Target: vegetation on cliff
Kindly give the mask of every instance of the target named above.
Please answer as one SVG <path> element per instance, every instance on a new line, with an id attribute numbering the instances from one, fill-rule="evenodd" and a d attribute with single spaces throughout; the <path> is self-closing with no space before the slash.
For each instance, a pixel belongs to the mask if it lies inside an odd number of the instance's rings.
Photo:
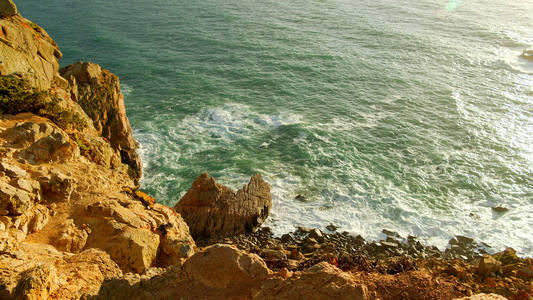
<path id="1" fill-rule="evenodd" d="M 44 91 L 40 91 L 35 88 L 31 87 L 27 80 L 16 76 L 0 76 L 0 113 L 11 114 L 16 114 L 26 112 L 30 112 L 48 118 L 65 130 L 73 130 L 82 131 L 87 125 L 86 121 L 76 112 L 63 108 L 60 104 L 61 100 L 52 90 Z"/>

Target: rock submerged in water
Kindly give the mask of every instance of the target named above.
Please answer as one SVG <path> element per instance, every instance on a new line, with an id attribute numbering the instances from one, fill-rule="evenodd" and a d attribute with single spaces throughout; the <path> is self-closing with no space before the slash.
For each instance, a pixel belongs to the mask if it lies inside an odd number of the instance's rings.
<path id="1" fill-rule="evenodd" d="M 201 239 L 219 235 L 232 235 L 242 233 L 250 232 L 262 224 L 267 218 L 272 205 L 272 201 L 270 191 L 270 185 L 264 181 L 259 173 L 251 178 L 249 183 L 235 193 L 232 189 L 215 182 L 215 179 L 204 172 L 193 183 L 191 188 L 175 206 L 175 210 L 181 214 L 190 228 L 190 232 L 194 239 Z"/>
<path id="2" fill-rule="evenodd" d="M 525 50 L 524 50 L 520 56 L 520 57 L 528 60 L 533 62 L 533 49 L 527 49 Z"/>

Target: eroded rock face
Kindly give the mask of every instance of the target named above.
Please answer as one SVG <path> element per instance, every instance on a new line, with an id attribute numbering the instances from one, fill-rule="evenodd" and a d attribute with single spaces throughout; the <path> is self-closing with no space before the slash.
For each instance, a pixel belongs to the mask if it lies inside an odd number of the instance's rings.
<path id="1" fill-rule="evenodd" d="M 79 218 L 90 226 L 92 232 L 87 241 L 87 247 L 95 247 L 105 250 L 118 265 L 126 272 L 142 273 L 160 260 L 166 264 L 175 262 L 183 258 L 187 258 L 194 253 L 194 242 L 188 232 L 188 227 L 182 219 L 169 208 L 156 204 L 153 209 L 148 209 L 139 201 L 110 201 L 97 202 L 89 206 L 84 214 Z"/>
<path id="2" fill-rule="evenodd" d="M 248 184 L 235 193 L 229 188 L 215 182 L 214 178 L 205 173 L 196 179 L 191 188 L 175 206 L 176 211 L 181 214 L 189 226 L 191 233 L 194 238 L 207 238 L 217 235 L 232 235 L 246 232 L 250 232 L 262 224 L 267 217 L 272 205 L 272 201 L 270 193 L 270 185 L 264 181 L 260 175 L 253 176 Z"/>
<path id="3" fill-rule="evenodd" d="M 126 115 L 126 111 L 124 103 L 124 98 L 120 91 L 119 80 L 117 76 L 102 68 L 98 64 L 78 62 L 61 69 L 61 75 L 68 80 L 72 89 L 71 91 L 73 99 L 80 104 L 87 115 L 92 119 L 94 126 L 101 136 L 107 139 L 113 148 L 119 152 L 123 162 L 130 166 L 134 172 L 134 176 L 137 180 L 141 178 L 142 167 L 140 158 L 136 152 L 138 145 L 132 135 L 132 130 L 128 119 Z"/>
<path id="4" fill-rule="evenodd" d="M 28 258 L 15 252 L 0 255 L 0 263 L 4 269 L 0 270 L 0 299 L 78 299 L 83 295 L 93 295 L 97 293 L 102 282 L 107 279 L 123 276 L 121 270 L 110 258 L 108 254 L 98 249 L 89 249 L 75 255 L 57 251 L 44 245 L 33 245 L 27 244 L 22 247 L 29 256 L 42 258 L 41 262 L 33 260 L 23 263 Z"/>
<path id="5" fill-rule="evenodd" d="M 58 76 L 57 71 L 59 67 L 58 60 L 62 55 L 56 44 L 43 29 L 32 22 L 18 15 L 17 10 L 12 1 L 8 0 L 2 0 L 0 3 L 0 53 L 1 60 L 0 65 L 0 75 L 7 75 L 15 73 L 21 74 L 26 79 L 35 87 L 42 90 L 49 89 Z"/>
<path id="6" fill-rule="evenodd" d="M 312 299 L 323 300 L 335 299 L 344 300 L 359 300 L 368 299 L 368 295 L 367 288 L 363 285 L 358 284 L 346 273 L 332 265 L 325 262 L 322 262 L 297 275 L 285 280 L 281 280 L 275 278 L 266 282 L 258 295 L 254 297 L 254 300 L 281 299 Z"/>
<path id="7" fill-rule="evenodd" d="M 76 253 L 82 250 L 85 245 L 87 240 L 88 234 L 87 230 L 82 228 L 77 227 L 72 219 L 68 219 L 62 226 L 59 230 L 56 236 L 52 241 L 52 245 L 53 245 L 59 250 L 67 252 Z"/>

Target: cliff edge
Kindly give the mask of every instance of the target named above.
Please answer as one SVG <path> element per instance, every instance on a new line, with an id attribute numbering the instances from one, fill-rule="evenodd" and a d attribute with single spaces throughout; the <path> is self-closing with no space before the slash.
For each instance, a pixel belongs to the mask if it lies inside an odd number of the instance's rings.
<path id="1" fill-rule="evenodd" d="M 43 28 L 22 17 L 11 0 L 0 0 L 0 299 L 361 299 L 451 299 L 482 291 L 508 295 L 516 299 L 530 299 L 533 294 L 533 261 L 519 258 L 512 250 L 479 258 L 474 262 L 424 257 L 430 251 L 411 238 L 406 246 L 391 238 L 379 245 L 340 233 L 326 234 L 317 229 L 301 229 L 297 232 L 274 238 L 266 228 L 257 229 L 267 217 L 272 204 L 269 185 L 258 174 L 252 177 L 249 184 L 236 192 L 218 183 L 206 174 L 201 175 L 174 209 L 157 203 L 153 198 L 138 189 L 142 168 L 117 76 L 94 63 L 80 62 L 59 69 L 60 49 Z M 482 294 L 468 299 L 506 299 L 500 296 Z M 416 259 L 402 255 L 410 251 L 419 255 Z M 460 246 L 454 252 L 462 255 Z"/>

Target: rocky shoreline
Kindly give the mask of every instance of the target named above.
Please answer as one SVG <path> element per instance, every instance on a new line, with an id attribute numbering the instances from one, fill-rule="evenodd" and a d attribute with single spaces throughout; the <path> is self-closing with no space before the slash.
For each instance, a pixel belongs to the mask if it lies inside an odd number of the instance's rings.
<path id="1" fill-rule="evenodd" d="M 381 241 L 370 241 L 338 231 L 331 225 L 326 233 L 318 229 L 300 228 L 277 238 L 268 227 L 261 227 L 272 206 L 269 184 L 256 174 L 242 189 L 234 191 L 218 183 L 207 174 L 201 174 L 175 208 L 166 207 L 138 189 L 142 166 L 126 111 L 118 77 L 96 64 L 81 62 L 59 69 L 60 49 L 44 29 L 21 16 L 12 0 L 0 0 L 0 299 L 334 299 L 454 299 L 481 293 L 495 293 L 474 296 L 470 299 L 502 299 L 501 295 L 511 299 L 531 299 L 533 295 L 533 259 L 518 257 L 513 249 L 491 254 L 485 254 L 483 245 L 466 237 L 456 236 L 445 251 L 423 244 L 414 237 L 401 237 L 392 231 L 384 230 L 387 238 Z"/>

